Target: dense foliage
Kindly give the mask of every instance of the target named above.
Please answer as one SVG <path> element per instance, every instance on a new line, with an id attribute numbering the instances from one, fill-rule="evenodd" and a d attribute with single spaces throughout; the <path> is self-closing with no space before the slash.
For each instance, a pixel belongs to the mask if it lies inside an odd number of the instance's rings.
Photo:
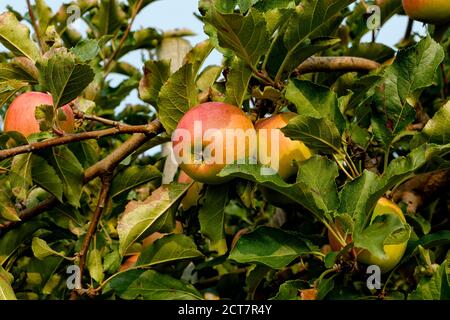
<path id="1" fill-rule="evenodd" d="M 29 91 L 49 92 L 53 98 L 53 105 L 39 105 L 34 113 L 42 131 L 26 137 L 17 132 L 0 133 L 0 299 L 66 299 L 71 298 L 136 299 L 450 299 L 448 267 L 450 238 L 449 193 L 450 108 L 448 79 L 450 75 L 450 33 L 445 25 L 428 26 L 429 33 L 424 38 L 407 31 L 395 50 L 375 41 L 360 42 L 369 31 L 369 20 L 375 18 L 365 9 L 375 1 L 329 0 L 199 0 L 199 13 L 209 40 L 191 47 L 189 29 L 161 31 L 157 25 L 135 30 L 130 26 L 145 7 L 151 8 L 153 0 L 77 0 L 53 13 L 43 0 L 36 0 L 26 14 L 13 9 L 0 15 L 0 41 L 8 50 L 0 54 L 0 113 L 2 117 L 17 94 Z M 288 110 L 297 114 L 282 131 L 290 138 L 303 141 L 315 154 L 300 164 L 296 177 L 291 180 L 261 174 L 259 165 L 227 165 L 219 175 L 235 178 L 229 182 L 217 185 L 175 182 L 180 174 L 168 157 L 170 136 L 185 113 L 193 106 L 206 101 L 226 102 L 242 108 L 252 120 Z M 354 248 L 360 248 L 377 257 L 384 257 L 384 245 L 408 242 L 401 263 L 381 276 L 381 287 L 369 288 L 367 266 L 357 261 Z M 381 196 L 397 202 L 406 216 L 406 225 L 396 215 L 382 215 L 371 222 L 372 211 Z M 336 221 L 352 235 L 352 240 L 340 251 L 330 250 L 328 231 L 336 232 Z M 71 105 L 76 119 L 74 133 L 63 133 L 58 127 L 61 106 Z M 389 0 L 381 2 L 381 28 L 392 16 L 403 13 L 401 0 Z M 141 51 L 144 62 L 141 71 L 123 60 L 132 51 Z M 223 54 L 223 64 L 206 66 L 203 62 L 215 48 Z M 75 30 L 68 22 L 77 11 L 88 28 L 86 33 Z M 120 105 L 133 90 L 139 90 L 140 104 Z M 72 288 L 78 274 L 73 266 L 81 268 L 81 287 Z M 194 203 L 180 205 L 189 191 Z M 268 193 L 284 202 L 271 201 Z"/>

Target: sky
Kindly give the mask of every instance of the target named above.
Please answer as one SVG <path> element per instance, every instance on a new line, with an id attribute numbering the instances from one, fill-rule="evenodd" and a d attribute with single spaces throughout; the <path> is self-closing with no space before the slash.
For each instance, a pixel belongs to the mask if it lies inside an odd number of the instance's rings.
<path id="1" fill-rule="evenodd" d="M 208 38 L 204 33 L 202 24 L 194 14 L 198 11 L 198 0 L 160 0 L 151 4 L 144 9 L 136 19 L 133 30 L 143 27 L 155 27 L 162 30 L 168 30 L 178 28 L 190 28 L 196 35 L 187 39 L 194 45 Z M 403 35 L 407 21 L 406 16 L 396 16 L 389 21 L 382 29 L 377 38 L 377 42 L 380 42 L 392 47 L 399 41 Z M 0 0 L 0 13 L 6 10 L 7 5 L 11 6 L 16 10 L 22 13 L 26 12 L 26 0 Z M 141 57 L 139 53 L 132 53 L 123 58 L 130 63 L 141 69 L 142 65 Z M 221 57 L 219 53 L 214 52 L 207 60 L 205 65 L 214 64 L 221 64 Z M 130 96 L 123 102 L 122 107 L 128 103 L 140 103 L 136 90 L 130 94 Z M 47 4 L 52 8 L 54 12 L 58 10 L 61 4 L 69 1 L 57 0 L 47 0 Z M 421 23 L 415 22 L 413 31 L 423 34 L 427 31 Z M 370 33 L 362 40 L 370 42 Z M 118 83 L 121 79 L 117 76 L 115 80 Z"/>

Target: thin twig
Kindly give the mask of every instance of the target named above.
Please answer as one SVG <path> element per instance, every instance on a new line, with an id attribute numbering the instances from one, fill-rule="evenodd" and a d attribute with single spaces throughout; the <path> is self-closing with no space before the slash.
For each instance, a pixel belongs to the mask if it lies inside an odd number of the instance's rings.
<path id="1" fill-rule="evenodd" d="M 112 178 L 112 174 L 109 173 L 102 176 L 102 187 L 100 192 L 99 199 L 86 235 L 83 242 L 82 247 L 78 255 L 79 259 L 79 268 L 80 272 L 79 276 L 81 280 L 82 279 L 87 258 L 87 254 L 90 246 L 91 240 L 97 230 L 98 224 L 100 220 L 102 214 L 107 203 L 108 195 L 110 188 Z M 79 293 L 76 288 L 72 293 L 71 300 L 76 299 Z"/>
<path id="2" fill-rule="evenodd" d="M 39 25 L 38 25 L 31 5 L 30 0 L 26 0 L 26 2 L 28 9 L 29 14 L 31 21 L 31 23 L 35 32 L 38 44 L 42 54 L 44 51 L 44 45 L 42 40 L 41 37 Z"/>
<path id="3" fill-rule="evenodd" d="M 125 142 L 106 157 L 89 168 L 85 172 L 83 182 L 85 184 L 99 176 L 113 170 L 120 162 L 131 154 L 145 143 L 153 138 L 163 131 L 162 125 L 159 120 L 155 120 L 148 126 L 152 126 L 152 131 L 146 134 L 134 134 Z M 21 221 L 15 222 L 6 222 L 0 225 L 0 230 L 7 230 L 12 229 L 18 226 L 22 223 L 48 210 L 60 202 L 53 196 L 51 196 L 34 207 L 23 210 L 17 215 L 21 218 Z"/>
<path id="4" fill-rule="evenodd" d="M 101 123 L 108 126 L 117 127 L 123 126 L 127 124 L 125 124 L 121 122 L 108 119 L 94 115 L 85 114 L 84 112 L 77 110 L 73 110 L 74 116 L 79 119 L 85 120 L 94 121 Z"/>
<path id="5" fill-rule="evenodd" d="M 151 124 L 147 125 L 136 125 L 138 126 L 124 125 L 121 124 L 111 128 L 95 131 L 84 132 L 75 134 L 66 134 L 66 135 L 41 141 L 4 150 L 0 150 L 0 160 L 15 156 L 20 154 L 38 151 L 48 149 L 53 147 L 91 139 L 99 139 L 103 137 L 120 134 L 147 133 L 153 133 L 155 128 Z"/>
<path id="6" fill-rule="evenodd" d="M 335 72 L 342 71 L 346 72 L 359 71 L 364 71 L 366 72 L 374 70 L 380 67 L 379 63 L 375 61 L 364 58 L 347 56 L 342 56 L 338 57 L 311 57 L 306 60 L 295 69 L 293 73 L 298 76 L 304 74 L 318 72 Z"/>
<path id="7" fill-rule="evenodd" d="M 4 230 L 11 229 L 29 220 L 43 212 L 47 211 L 59 202 L 56 197 L 52 196 L 40 202 L 37 206 L 30 208 L 24 209 L 19 213 L 20 221 L 8 221 L 0 224 L 0 230 Z"/>
<path id="8" fill-rule="evenodd" d="M 143 3 L 143 0 L 139 0 L 133 8 L 131 19 L 131 20 L 126 29 L 116 49 L 112 53 L 104 67 L 105 73 L 104 78 L 108 75 L 111 70 L 111 65 L 114 60 L 119 52 L 123 46 L 131 30 L 132 26 L 139 11 Z"/>

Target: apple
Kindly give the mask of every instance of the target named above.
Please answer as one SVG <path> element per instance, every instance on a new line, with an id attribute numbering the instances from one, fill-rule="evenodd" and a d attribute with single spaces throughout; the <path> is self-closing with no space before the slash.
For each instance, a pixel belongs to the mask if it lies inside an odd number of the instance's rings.
<path id="1" fill-rule="evenodd" d="M 450 0 L 403 0 L 403 7 L 406 14 L 412 19 L 427 23 L 436 24 L 441 24 L 450 23 Z"/>
<path id="2" fill-rule="evenodd" d="M 199 200 L 201 196 L 201 192 L 203 187 L 203 184 L 199 182 L 194 182 L 190 188 L 188 190 L 183 198 L 181 202 L 182 207 L 185 211 L 192 207 L 197 205 Z M 190 183 L 194 180 L 188 176 L 184 171 L 180 171 L 179 177 L 178 178 L 178 182 L 181 183 Z"/>
<path id="3" fill-rule="evenodd" d="M 306 160 L 311 157 L 311 152 L 309 148 L 305 146 L 303 142 L 294 140 L 292 140 L 284 135 L 280 129 L 287 125 L 289 120 L 296 116 L 296 114 L 291 112 L 285 112 L 266 118 L 259 120 L 255 123 L 255 128 L 257 132 L 259 142 L 258 146 L 265 145 L 272 165 L 274 160 L 273 156 L 278 156 L 276 160 L 278 163 L 278 174 L 286 181 L 296 175 L 298 168 L 296 162 L 300 162 Z M 294 204 L 294 201 L 278 192 L 274 191 L 260 185 L 260 189 L 265 199 L 274 205 L 281 207 Z M 278 155 L 271 154 L 272 138 L 275 138 L 278 144 Z M 266 135 L 262 136 L 262 129 L 267 129 Z M 274 136 L 268 131 L 275 130 Z M 271 166 L 276 170 L 277 168 Z"/>
<path id="4" fill-rule="evenodd" d="M 18 131 L 26 137 L 34 133 L 39 133 L 40 131 L 39 124 L 35 117 L 35 110 L 38 105 L 53 105 L 53 100 L 51 95 L 40 92 L 26 92 L 16 97 L 6 111 L 4 123 L 4 131 Z M 65 115 L 66 119 L 58 122 L 59 128 L 65 132 L 73 132 L 74 128 L 74 117 L 73 112 L 69 105 L 64 105 L 62 109 Z"/>
<path id="5" fill-rule="evenodd" d="M 397 244 L 393 244 L 385 245 L 384 248 L 387 257 L 385 259 L 381 259 L 374 256 L 366 250 L 362 251 L 358 256 L 358 261 L 370 265 L 378 265 L 383 273 L 387 272 L 391 270 L 399 263 L 403 256 L 405 252 L 407 245 L 407 241 Z M 393 214 L 397 215 L 404 224 L 406 224 L 406 220 L 402 211 L 395 203 L 385 198 L 381 198 L 377 203 L 372 216 L 371 221 L 372 221 L 378 216 L 385 214 Z"/>
<path id="6" fill-rule="evenodd" d="M 284 135 L 280 129 L 286 126 L 290 119 L 298 115 L 291 112 L 285 112 L 266 118 L 259 120 L 255 123 L 255 127 L 258 136 L 259 146 L 265 145 L 268 153 L 271 153 L 272 143 L 278 143 L 279 155 L 269 154 L 272 166 L 274 157 L 278 157 L 278 174 L 285 180 L 296 174 L 298 169 L 297 163 L 309 159 L 311 156 L 311 151 L 302 141 L 292 140 Z M 267 134 L 265 138 L 262 134 L 264 128 L 266 130 Z M 275 135 L 270 134 L 275 129 Z M 273 137 L 277 140 L 272 141 Z"/>
<path id="7" fill-rule="evenodd" d="M 393 269 L 400 261 L 404 254 L 407 245 L 407 241 L 399 244 L 394 244 L 384 245 L 384 250 L 386 254 L 386 259 L 381 259 L 374 256 L 367 250 L 363 250 L 358 254 L 357 258 L 359 262 L 370 265 L 378 265 L 380 268 L 382 273 L 385 273 Z M 375 207 L 371 218 L 371 222 L 378 216 L 385 214 L 394 214 L 398 216 L 405 225 L 406 220 L 401 209 L 393 202 L 383 197 L 378 200 L 378 201 Z M 328 236 L 330 245 L 334 251 L 339 251 L 344 247 L 328 229 Z M 338 223 L 335 224 L 337 231 L 343 235 L 342 226 Z M 353 242 L 351 235 L 349 233 L 346 237 L 346 244 Z"/>
<path id="8" fill-rule="evenodd" d="M 190 177 L 199 182 L 210 184 L 220 184 L 231 179 L 216 176 L 227 164 L 240 163 L 250 163 L 255 157 L 257 151 L 256 140 L 256 133 L 253 124 L 243 111 L 237 107 L 229 104 L 218 102 L 207 102 L 198 105 L 187 111 L 179 122 L 176 129 L 172 135 L 172 140 L 174 152 L 181 169 Z"/>

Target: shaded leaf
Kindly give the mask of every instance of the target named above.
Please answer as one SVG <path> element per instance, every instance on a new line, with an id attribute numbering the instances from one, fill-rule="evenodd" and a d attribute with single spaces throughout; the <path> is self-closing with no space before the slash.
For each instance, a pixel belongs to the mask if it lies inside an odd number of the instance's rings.
<path id="1" fill-rule="evenodd" d="M 230 72 L 227 79 L 226 90 L 226 96 L 225 101 L 230 104 L 237 106 L 241 106 L 248 92 L 249 83 L 252 76 L 252 71 L 250 67 L 242 60 L 238 58 L 234 58 L 233 62 L 231 64 L 230 68 Z"/>
<path id="2" fill-rule="evenodd" d="M 144 74 L 140 81 L 139 86 L 139 96 L 142 100 L 151 104 L 157 109 L 157 102 L 159 93 L 163 85 L 170 76 L 170 64 L 167 60 L 163 60 L 159 61 L 150 60 L 145 62 L 143 69 Z"/>
<path id="3" fill-rule="evenodd" d="M 74 99 L 91 83 L 94 78 L 94 73 L 91 67 L 87 64 L 77 62 L 73 53 L 69 53 L 64 49 L 58 49 L 48 58 L 39 60 L 37 65 L 40 72 L 40 84 L 52 94 L 53 102 L 55 108 L 60 107 L 70 102 Z"/>
<path id="4" fill-rule="evenodd" d="M 169 185 L 162 186 L 157 196 L 150 196 L 147 202 L 135 203 L 131 206 L 129 205 L 119 220 L 117 229 L 119 236 L 119 252 L 123 255 L 131 244 L 144 234 L 146 230 L 150 228 L 161 217 L 177 202 L 190 186 L 190 184 L 179 184 L 173 183 Z"/>
<path id="5" fill-rule="evenodd" d="M 430 138 L 430 142 L 445 144 L 450 142 L 450 100 L 436 112 L 432 119 L 428 121 L 422 131 Z"/>
<path id="6" fill-rule="evenodd" d="M 114 177 L 111 186 L 110 193 L 111 197 L 115 197 L 123 193 L 150 181 L 161 177 L 161 173 L 156 167 L 151 165 L 148 165 L 144 167 L 138 166 L 130 166 L 126 168 Z"/>
<path id="7" fill-rule="evenodd" d="M 305 243 L 297 236 L 276 228 L 264 227 L 258 227 L 255 231 L 242 235 L 230 254 L 228 258 L 240 263 L 261 263 L 275 269 L 279 269 L 284 267 L 301 255 L 309 253 L 310 250 Z"/>
<path id="8" fill-rule="evenodd" d="M 225 237 L 225 207 L 229 200 L 228 195 L 228 185 L 213 186 L 211 184 L 207 189 L 199 210 L 198 218 L 200 223 L 200 230 L 203 235 L 209 239 L 209 249 L 212 251 L 217 251 L 219 255 L 225 254 L 227 250 L 227 245 Z"/>
<path id="9" fill-rule="evenodd" d="M 191 285 L 167 275 L 159 273 L 153 270 L 144 271 L 138 270 L 131 270 L 121 274 L 111 280 L 110 285 L 113 290 L 123 299 L 130 300 L 138 299 L 151 300 L 201 300 L 202 298 L 201 294 Z"/>
<path id="10" fill-rule="evenodd" d="M 266 51 L 269 47 L 269 37 L 267 32 L 265 20 L 261 13 L 255 10 L 250 10 L 247 15 L 243 16 L 238 14 L 221 14 L 213 5 L 207 13 L 206 20 L 208 22 L 216 28 L 220 46 L 224 48 L 231 49 L 239 58 L 252 67 L 256 65 L 260 58 Z"/>
<path id="11" fill-rule="evenodd" d="M 286 136 L 294 140 L 299 140 L 306 144 L 307 146 L 320 152 L 331 154 L 339 152 L 341 145 L 341 136 L 335 124 L 327 118 L 320 118 L 304 115 L 299 115 L 290 120 L 287 126 L 283 127 L 281 130 Z"/>
<path id="12" fill-rule="evenodd" d="M 13 279 L 12 275 L 4 270 L 0 265 L 0 300 L 17 300 L 16 296 L 12 287 L 11 286 Z"/>
<path id="13" fill-rule="evenodd" d="M 202 253 L 198 249 L 192 238 L 181 234 L 171 234 L 157 240 L 151 245 L 145 248 L 141 253 L 135 266 L 151 266 L 162 263 L 166 263 L 186 259 L 194 259 L 202 256 Z"/>
<path id="14" fill-rule="evenodd" d="M 179 121 L 182 117 L 189 109 L 197 104 L 197 89 L 195 83 L 195 79 L 196 75 L 194 70 L 192 64 L 186 64 L 173 74 L 162 87 L 159 94 L 158 101 L 159 115 L 161 122 L 168 133 L 171 133 L 176 127 Z"/>

